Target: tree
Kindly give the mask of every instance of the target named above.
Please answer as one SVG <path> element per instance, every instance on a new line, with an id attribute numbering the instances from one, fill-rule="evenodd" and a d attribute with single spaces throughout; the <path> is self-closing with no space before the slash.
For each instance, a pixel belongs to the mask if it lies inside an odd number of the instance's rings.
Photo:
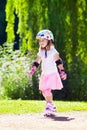
<path id="1" fill-rule="evenodd" d="M 87 68 L 87 37 L 86 39 L 87 31 L 87 4 L 87 0 L 62 0 L 64 1 L 56 0 L 33 0 L 33 3 L 32 0 L 8 0 L 6 6 L 6 16 L 7 26 L 6 30 L 7 34 L 7 42 L 14 42 L 16 38 L 16 34 L 18 34 L 20 41 L 20 47 L 22 50 L 24 52 L 31 49 L 33 50 L 37 50 L 38 46 L 35 39 L 37 32 L 42 29 L 46 28 L 50 29 L 53 33 L 55 38 L 55 45 L 64 61 L 66 61 L 65 64 L 65 68 L 67 71 L 68 75 L 68 79 L 66 82 L 64 90 L 65 96 L 64 98 L 69 99 L 73 99 L 78 100 L 76 99 L 84 100 L 82 99 L 87 100 L 87 80 L 86 76 Z M 18 22 L 17 26 L 15 22 L 16 17 L 18 20 Z M 15 31 L 15 28 L 15 24 L 17 27 Z"/>

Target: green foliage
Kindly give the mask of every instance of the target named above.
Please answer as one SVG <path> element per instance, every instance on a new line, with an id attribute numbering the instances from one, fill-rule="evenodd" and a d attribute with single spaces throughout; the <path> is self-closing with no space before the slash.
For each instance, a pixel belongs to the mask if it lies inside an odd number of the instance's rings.
<path id="1" fill-rule="evenodd" d="M 17 98 L 26 99 L 34 99 L 34 98 L 38 99 L 40 98 L 40 94 L 38 90 L 38 77 L 35 73 L 35 77 L 34 79 L 30 78 L 29 77 L 28 72 L 31 66 L 32 62 L 32 61 L 34 57 L 32 57 L 32 52 L 31 54 L 23 55 L 22 55 L 20 51 L 15 51 L 15 53 L 12 49 L 12 46 L 6 46 L 8 45 L 4 46 L 4 48 L 1 48 L 0 51 L 1 55 L 0 60 L 0 98 L 19 99 Z"/>
<path id="2" fill-rule="evenodd" d="M 12 42 L 15 38 L 14 32 L 14 28 L 15 14 L 16 14 L 19 20 L 18 27 L 18 29 L 16 33 L 20 35 L 21 43 L 21 47 L 23 52 L 24 51 L 35 48 L 36 46 L 37 48 L 37 46 L 34 41 L 34 40 L 36 36 L 36 34 L 38 30 L 44 28 L 42 27 L 46 27 L 47 24 L 49 23 L 45 21 L 49 20 L 47 18 L 47 13 L 48 11 L 47 6 L 44 5 L 48 2 L 45 1 L 35 0 L 33 2 L 30 0 L 25 0 L 27 1 L 23 0 L 8 0 L 6 6 L 6 20 L 8 24 L 7 23 L 7 27 L 6 30 L 8 35 L 7 36 L 8 40 L 7 38 L 8 43 L 11 39 Z"/>
<path id="3" fill-rule="evenodd" d="M 8 0 L 6 6 L 6 13 L 7 29 L 6 27 L 7 35 L 7 41 L 9 42 L 14 40 L 15 39 L 14 28 L 15 22 L 14 24 L 15 18 L 15 14 L 17 15 L 18 19 L 18 28 L 16 33 L 19 34 L 21 40 L 20 45 L 20 49 L 21 49 L 23 53 L 27 50 L 37 50 L 38 46 L 36 43 L 35 36 L 36 38 L 36 33 L 40 30 L 44 28 L 48 28 L 48 29 L 52 30 L 53 33 L 55 38 L 55 45 L 59 52 L 61 57 L 64 61 L 65 65 L 65 70 L 67 71 L 68 77 L 68 78 L 65 84 L 65 97 L 66 99 L 75 100 L 87 100 L 87 78 L 86 74 L 87 70 L 87 23 L 87 0 L 62 0 L 64 1 L 56 0 L 37 0 L 33 0 L 33 3 L 32 0 Z M 34 80 L 36 79 L 33 76 Z"/>
<path id="4" fill-rule="evenodd" d="M 7 33 L 7 40 L 10 42 L 12 42 L 14 39 L 15 38 L 14 33 L 14 18 L 15 20 L 14 13 L 14 0 L 8 0 L 6 6 L 6 20 L 8 24 L 7 25 L 6 31 Z"/>
<path id="5" fill-rule="evenodd" d="M 85 39 L 84 31 L 86 35 L 87 32 L 85 32 L 87 27 L 87 24 L 84 24 L 84 19 L 86 20 L 86 17 L 83 19 L 83 15 L 84 13 L 87 14 L 87 10 L 86 9 L 87 5 L 86 1 L 80 1 L 76 0 L 78 1 L 69 1 L 72 2 L 70 7 L 71 11 L 70 9 L 71 28 L 71 32 L 70 36 L 71 40 L 69 40 L 70 42 L 70 44 L 66 46 L 66 52 L 68 72 L 69 73 L 68 86 L 69 93 L 68 98 L 72 99 L 73 101 L 73 97 L 75 100 L 84 100 L 82 99 L 87 100 L 87 79 L 86 75 L 87 69 L 87 53 L 86 55 L 87 48 L 85 42 L 86 44 L 87 39 Z"/>

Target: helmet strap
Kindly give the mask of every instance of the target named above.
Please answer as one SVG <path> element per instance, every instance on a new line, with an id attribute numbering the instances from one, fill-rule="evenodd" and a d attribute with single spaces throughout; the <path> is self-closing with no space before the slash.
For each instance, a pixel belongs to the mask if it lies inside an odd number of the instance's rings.
<path id="1" fill-rule="evenodd" d="M 47 47 L 48 47 L 50 43 L 50 39 L 47 44 L 44 48 L 41 48 L 45 50 L 45 58 L 47 58 Z"/>
<path id="2" fill-rule="evenodd" d="M 45 51 L 45 58 L 47 58 L 47 47 L 50 43 L 50 41 L 48 41 L 47 45 L 44 47 Z"/>
<path id="3" fill-rule="evenodd" d="M 45 58 L 47 58 L 47 50 L 45 46 Z"/>

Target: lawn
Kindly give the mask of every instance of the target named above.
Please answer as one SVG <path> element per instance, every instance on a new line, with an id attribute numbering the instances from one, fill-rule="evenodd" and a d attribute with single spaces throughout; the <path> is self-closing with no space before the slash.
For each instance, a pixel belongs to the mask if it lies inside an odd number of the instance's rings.
<path id="1" fill-rule="evenodd" d="M 45 101 L 33 100 L 0 100 L 0 114 L 17 114 L 32 113 L 36 113 L 43 112 L 43 111 L 45 107 Z M 87 102 L 83 102 L 77 101 L 78 102 L 74 101 L 54 101 L 54 104 L 55 102 L 57 108 L 57 112 L 61 112 L 74 111 L 87 111 Z"/>

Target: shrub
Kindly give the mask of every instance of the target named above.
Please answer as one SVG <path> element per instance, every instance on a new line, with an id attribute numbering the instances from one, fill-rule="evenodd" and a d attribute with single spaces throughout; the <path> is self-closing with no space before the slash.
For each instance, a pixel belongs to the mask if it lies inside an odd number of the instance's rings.
<path id="1" fill-rule="evenodd" d="M 13 51 L 11 46 L 6 45 L 6 46 L 3 47 L 5 48 L 0 48 L 1 52 L 0 50 L 1 55 L 0 60 L 0 90 L 1 90 L 0 93 L 0 98 L 19 99 L 17 98 L 26 99 L 39 99 L 40 97 L 40 93 L 38 89 L 38 77 L 39 71 L 37 71 L 33 78 L 29 78 L 28 72 L 31 66 L 32 62 L 32 61 L 35 57 L 33 56 L 31 52 L 29 52 L 25 55 L 22 55 L 21 51 L 20 50 L 14 51 Z"/>

